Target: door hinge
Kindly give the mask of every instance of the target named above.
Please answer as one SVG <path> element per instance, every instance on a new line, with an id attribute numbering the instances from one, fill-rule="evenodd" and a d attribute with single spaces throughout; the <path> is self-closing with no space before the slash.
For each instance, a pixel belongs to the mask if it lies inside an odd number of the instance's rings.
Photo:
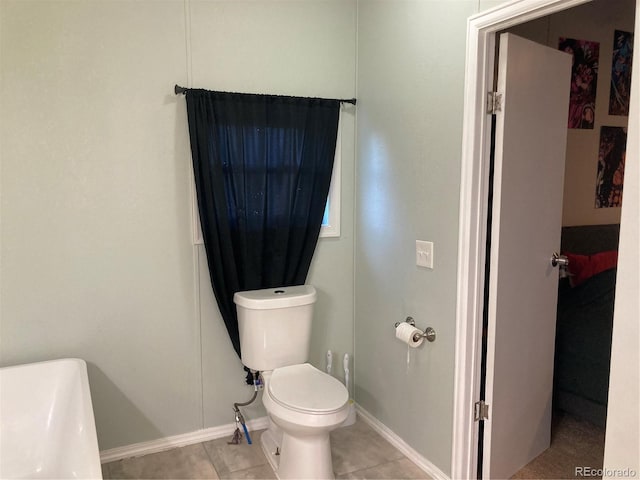
<path id="1" fill-rule="evenodd" d="M 474 404 L 474 421 L 480 421 L 489 419 L 488 413 L 489 415 L 489 405 L 483 401 L 479 401 Z"/>
<path id="2" fill-rule="evenodd" d="M 502 111 L 502 94 L 497 92 L 488 92 L 487 101 L 487 114 L 494 114 Z"/>

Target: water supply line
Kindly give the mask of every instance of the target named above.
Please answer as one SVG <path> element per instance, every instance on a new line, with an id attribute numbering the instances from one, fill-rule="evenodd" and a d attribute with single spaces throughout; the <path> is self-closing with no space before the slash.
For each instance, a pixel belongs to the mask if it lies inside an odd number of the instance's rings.
<path id="1" fill-rule="evenodd" d="M 233 404 L 233 411 L 234 409 L 236 427 L 232 439 L 228 444 L 239 444 L 242 436 L 239 429 L 238 424 L 242 426 L 248 444 L 251 445 L 252 441 L 248 431 L 244 417 L 240 411 L 239 407 L 247 406 L 254 402 L 257 397 L 259 384 L 259 372 L 252 372 L 253 378 L 254 391 L 251 399 L 245 402 L 237 402 Z"/>

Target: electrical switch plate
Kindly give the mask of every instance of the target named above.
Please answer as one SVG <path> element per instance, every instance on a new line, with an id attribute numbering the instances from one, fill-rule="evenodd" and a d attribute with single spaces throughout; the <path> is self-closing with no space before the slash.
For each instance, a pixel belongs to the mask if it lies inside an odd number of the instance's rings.
<path id="1" fill-rule="evenodd" d="M 422 267 L 433 269 L 433 242 L 424 241 L 416 240 L 416 265 Z"/>

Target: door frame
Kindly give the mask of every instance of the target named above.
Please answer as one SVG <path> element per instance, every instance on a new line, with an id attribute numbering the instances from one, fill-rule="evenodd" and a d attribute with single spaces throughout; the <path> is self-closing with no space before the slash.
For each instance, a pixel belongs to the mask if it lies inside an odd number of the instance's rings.
<path id="1" fill-rule="evenodd" d="M 477 477 L 478 424 L 473 417 L 473 405 L 479 398 L 481 376 L 480 372 L 483 310 L 484 300 L 484 278 L 488 199 L 491 121 L 486 109 L 487 93 L 493 89 L 496 35 L 501 30 L 586 3 L 592 0 L 516 0 L 468 18 L 467 27 L 467 40 L 464 101 L 458 253 L 453 423 L 451 473 L 452 479 L 472 479 Z"/>

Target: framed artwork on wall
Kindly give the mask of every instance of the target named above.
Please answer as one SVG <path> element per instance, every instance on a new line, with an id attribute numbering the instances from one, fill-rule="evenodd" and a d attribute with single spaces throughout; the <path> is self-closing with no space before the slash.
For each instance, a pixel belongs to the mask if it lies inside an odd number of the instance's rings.
<path id="1" fill-rule="evenodd" d="M 600 43 L 598 42 L 560 37 L 558 49 L 573 55 L 568 125 L 569 129 L 594 129 L 597 82 L 599 62 L 599 51 Z"/>
<path id="2" fill-rule="evenodd" d="M 628 116 L 629 110 L 629 103 L 631 83 L 631 77 L 633 54 L 633 33 L 617 30 L 614 33 L 613 45 L 611 75 L 611 83 L 609 101 L 609 115 L 619 115 Z"/>
<path id="3" fill-rule="evenodd" d="M 622 194 L 624 175 L 624 170 L 626 151 L 627 129 L 624 127 L 601 126 L 598 160 L 595 203 L 595 208 L 600 208 L 621 207 L 622 203 Z"/>

